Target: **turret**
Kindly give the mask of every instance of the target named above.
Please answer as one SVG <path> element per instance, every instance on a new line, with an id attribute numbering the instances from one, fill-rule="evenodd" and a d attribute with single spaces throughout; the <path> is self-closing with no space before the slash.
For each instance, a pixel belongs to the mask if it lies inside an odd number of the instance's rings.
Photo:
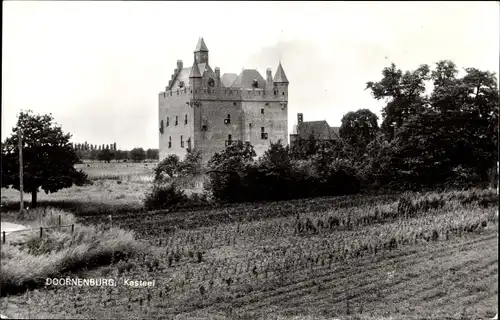
<path id="1" fill-rule="evenodd" d="M 194 56 L 195 62 L 199 64 L 203 63 L 207 63 L 207 65 L 209 61 L 209 57 L 208 55 L 209 51 L 203 39 L 204 38 L 199 38 L 197 45 L 194 52 Z"/>
<path id="2" fill-rule="evenodd" d="M 280 62 L 273 80 L 274 86 L 275 95 L 278 96 L 284 100 L 287 100 L 288 96 L 288 88 L 289 82 L 284 71 L 282 66 Z"/>
<path id="3" fill-rule="evenodd" d="M 189 76 L 190 86 L 194 92 L 192 93 L 196 92 L 194 90 L 199 89 L 201 86 L 202 76 L 199 69 L 198 65 L 195 60 L 194 62 Z"/>

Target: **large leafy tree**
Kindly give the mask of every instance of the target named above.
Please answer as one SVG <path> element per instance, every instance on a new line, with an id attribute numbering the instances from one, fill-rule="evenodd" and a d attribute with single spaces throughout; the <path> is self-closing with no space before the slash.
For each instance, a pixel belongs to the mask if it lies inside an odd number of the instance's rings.
<path id="1" fill-rule="evenodd" d="M 135 148 L 130 151 L 130 156 L 131 160 L 135 162 L 139 162 L 145 160 L 146 156 L 146 153 L 143 148 Z"/>
<path id="2" fill-rule="evenodd" d="M 152 160 L 158 160 L 159 158 L 159 149 L 152 149 L 150 148 L 146 150 L 146 158 Z"/>
<path id="3" fill-rule="evenodd" d="M 110 148 L 106 148 L 98 152 L 97 157 L 99 161 L 104 161 L 108 163 L 110 163 L 112 159 L 113 161 L 114 156 L 114 152 L 109 149 Z"/>
<path id="4" fill-rule="evenodd" d="M 80 186 L 88 180 L 86 174 L 81 171 L 76 170 L 74 166 L 79 160 L 70 142 L 71 135 L 63 132 L 62 128 L 54 122 L 52 115 L 41 115 L 35 114 L 31 111 L 22 111 L 19 116 L 16 126 L 12 129 L 12 135 L 6 139 L 2 145 L 2 187 L 11 187 L 20 190 L 19 171 L 19 132 L 22 131 L 23 171 L 23 190 L 32 195 L 32 207 L 37 207 L 37 194 L 40 188 L 47 193 L 56 192 L 61 189 L 70 187 L 75 184 Z"/>
<path id="5" fill-rule="evenodd" d="M 339 133 L 341 138 L 347 142 L 348 144 L 357 148 L 365 148 L 373 139 L 374 141 L 376 135 L 379 130 L 379 127 L 377 122 L 378 118 L 374 113 L 367 109 L 361 109 L 354 112 L 349 112 L 342 117 Z"/>
<path id="6" fill-rule="evenodd" d="M 245 143 L 238 141 L 229 145 L 222 151 L 214 154 L 208 163 L 208 169 L 207 173 L 210 174 L 210 181 L 207 187 L 216 199 L 227 201 L 240 201 L 246 198 L 245 189 L 243 185 L 250 166 L 253 165 L 256 154 L 253 146 L 249 143 Z"/>
<path id="7" fill-rule="evenodd" d="M 414 112 L 403 114 L 402 122 L 394 126 L 399 129 L 392 135 L 391 154 L 399 161 L 391 161 L 394 172 L 393 178 L 417 188 L 424 186 L 433 188 L 444 183 L 448 184 L 462 179 L 462 183 L 473 184 L 486 182 L 497 158 L 498 138 L 498 105 L 499 97 L 496 79 L 493 73 L 472 68 L 466 68 L 464 77 L 457 77 L 459 71 L 453 62 L 445 60 L 437 63 L 430 76 L 433 86 L 433 90 L 429 97 L 420 96 L 420 107 Z M 399 94 L 405 88 L 390 87 L 385 77 L 379 84 L 372 84 L 375 93 L 379 95 L 397 93 L 392 101 L 396 101 Z M 381 82 L 385 85 L 386 91 L 382 91 Z"/>
<path id="8" fill-rule="evenodd" d="M 366 89 L 370 89 L 374 98 L 378 100 L 384 99 L 388 102 L 382 111 L 383 119 L 381 129 L 391 141 L 398 130 L 410 116 L 414 115 L 419 113 L 427 103 L 427 98 L 425 95 L 425 87 L 426 81 L 430 80 L 430 69 L 428 65 L 422 65 L 414 71 L 407 71 L 403 73 L 401 70 L 396 68 L 395 64 L 391 64 L 391 66 L 384 68 L 382 72 L 383 78 L 378 82 L 367 82 Z"/>

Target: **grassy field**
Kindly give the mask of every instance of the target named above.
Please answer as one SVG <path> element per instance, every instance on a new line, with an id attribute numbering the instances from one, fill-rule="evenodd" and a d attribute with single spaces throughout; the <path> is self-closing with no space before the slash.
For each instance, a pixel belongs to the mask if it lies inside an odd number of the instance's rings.
<path id="1" fill-rule="evenodd" d="M 494 192 L 488 190 L 438 193 L 370 196 L 365 195 L 224 206 L 216 209 L 185 210 L 177 212 L 146 212 L 114 210 L 113 226 L 130 231 L 151 250 L 135 257 L 92 270 L 79 270 L 79 277 L 110 277 L 117 280 L 117 287 L 43 287 L 21 294 L 0 298 L 0 307 L 8 314 L 26 318 L 121 318 L 236 319 L 390 319 L 484 319 L 496 315 L 498 300 L 498 217 L 496 213 L 498 201 Z M 120 205 L 138 209 L 147 183 L 126 178 L 98 178 L 105 176 L 146 176 L 150 174 L 141 164 L 113 175 L 110 168 L 83 167 L 96 181 L 95 185 L 44 196 L 47 205 L 68 202 L 86 201 L 92 211 L 86 214 L 84 206 L 79 213 L 80 222 L 92 225 L 109 224 L 108 220 L 94 210 Z M 150 288 L 131 288 L 124 284 L 125 279 L 155 281 L 155 286 Z M 6 195 L 5 201 L 15 201 L 13 196 Z M 124 198 L 115 199 L 123 192 Z M 15 215 L 5 214 L 6 219 Z"/>
<path id="2" fill-rule="evenodd" d="M 142 210 L 143 206 L 142 202 L 145 194 L 153 180 L 153 169 L 156 164 L 148 163 L 87 163 L 75 165 L 78 169 L 82 169 L 89 177 L 93 181 L 93 185 L 67 188 L 52 194 L 46 194 L 42 191 L 38 193 L 38 202 L 41 207 L 58 207 L 73 212 L 78 216 L 87 215 L 104 215 L 125 212 L 137 212 Z M 2 207 L 13 209 L 19 207 L 19 191 L 12 189 L 6 189 L 2 188 L 1 193 Z M 25 208 L 30 206 L 30 194 L 25 194 Z"/>

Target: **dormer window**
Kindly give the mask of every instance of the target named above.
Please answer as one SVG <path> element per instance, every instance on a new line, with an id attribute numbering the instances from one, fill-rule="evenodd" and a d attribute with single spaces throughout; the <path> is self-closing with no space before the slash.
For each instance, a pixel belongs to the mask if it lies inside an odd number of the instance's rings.
<path id="1" fill-rule="evenodd" d="M 252 87 L 254 88 L 258 88 L 258 83 L 257 79 L 254 79 L 252 83 Z"/>
<path id="2" fill-rule="evenodd" d="M 178 86 L 179 88 L 183 88 L 184 86 L 184 81 L 179 81 Z"/>
<path id="3" fill-rule="evenodd" d="M 228 114 L 226 119 L 224 119 L 224 123 L 226 124 L 230 124 L 231 122 L 230 114 Z"/>

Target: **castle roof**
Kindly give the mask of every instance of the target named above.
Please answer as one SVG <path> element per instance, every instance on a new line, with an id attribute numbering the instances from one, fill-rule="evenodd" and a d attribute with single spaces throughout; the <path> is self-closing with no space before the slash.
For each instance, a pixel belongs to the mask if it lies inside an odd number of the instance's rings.
<path id="1" fill-rule="evenodd" d="M 289 83 L 289 82 L 284 71 L 282 66 L 280 62 L 274 78 L 273 82 L 278 83 Z"/>
<path id="2" fill-rule="evenodd" d="M 189 75 L 189 78 L 201 78 L 202 76 L 199 69 L 198 64 L 194 63 L 192 69 L 191 67 L 191 71 Z"/>
<path id="3" fill-rule="evenodd" d="M 266 82 L 264 79 L 257 70 L 251 69 L 244 69 L 238 76 L 235 80 L 231 86 L 232 87 L 251 89 L 253 88 L 253 80 L 257 80 L 258 84 L 258 88 L 265 88 L 266 84 Z"/>
<path id="4" fill-rule="evenodd" d="M 236 73 L 225 73 L 221 78 L 221 84 L 225 87 L 231 87 L 231 86 L 234 82 L 238 76 Z"/>
<path id="5" fill-rule="evenodd" d="M 207 52 L 209 51 L 202 37 L 200 38 L 199 39 L 197 45 L 194 52 Z"/>
<path id="6" fill-rule="evenodd" d="M 184 68 L 180 71 L 169 89 L 174 89 L 178 87 L 180 81 L 183 81 L 184 85 L 187 86 L 189 85 L 189 81 L 190 75 L 192 71 L 192 67 L 188 67 L 190 68 Z M 210 66 L 206 63 L 199 63 L 201 64 L 197 64 L 198 69 L 201 76 L 203 76 L 205 72 L 205 71 L 212 72 L 213 72 Z"/>
<path id="7" fill-rule="evenodd" d="M 320 140 L 337 140 L 340 138 L 339 133 L 339 127 L 330 127 L 326 120 L 320 121 L 312 121 L 302 122 L 297 125 L 297 132 L 301 138 L 308 139 L 312 135 L 315 139 Z"/>

